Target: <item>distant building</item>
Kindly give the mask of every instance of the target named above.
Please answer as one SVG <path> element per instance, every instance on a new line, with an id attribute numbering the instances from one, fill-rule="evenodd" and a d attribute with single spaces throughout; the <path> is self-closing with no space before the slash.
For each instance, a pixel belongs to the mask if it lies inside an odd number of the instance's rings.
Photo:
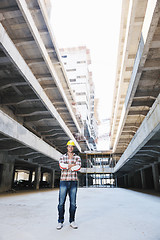
<path id="1" fill-rule="evenodd" d="M 77 115 L 79 115 L 81 118 L 83 122 L 84 128 L 84 135 L 88 142 L 91 151 L 92 150 L 96 150 L 96 146 L 95 141 L 97 137 L 97 122 L 94 115 L 94 100 L 95 96 L 94 91 L 94 84 L 92 80 L 92 72 L 89 71 L 89 65 L 91 64 L 90 51 L 84 46 L 80 47 L 70 48 L 63 49 L 60 49 L 61 57 L 62 57 L 62 61 L 66 70 L 68 79 L 69 79 L 70 85 L 72 89 L 75 96 L 75 104 Z"/>

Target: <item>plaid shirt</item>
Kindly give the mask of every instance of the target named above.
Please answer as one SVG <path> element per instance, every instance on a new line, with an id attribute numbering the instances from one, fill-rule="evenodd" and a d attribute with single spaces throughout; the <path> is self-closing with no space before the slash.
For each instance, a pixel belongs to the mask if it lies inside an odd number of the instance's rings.
<path id="1" fill-rule="evenodd" d="M 78 181 L 77 175 L 77 171 L 79 171 L 81 167 L 81 158 L 77 155 L 75 153 L 73 154 L 73 158 L 71 159 L 68 158 L 68 154 L 67 153 L 65 154 L 61 157 L 59 161 L 59 165 L 61 170 L 61 179 L 59 180 L 64 181 Z M 76 166 L 72 167 L 69 171 L 68 168 L 68 164 L 76 164 Z"/>

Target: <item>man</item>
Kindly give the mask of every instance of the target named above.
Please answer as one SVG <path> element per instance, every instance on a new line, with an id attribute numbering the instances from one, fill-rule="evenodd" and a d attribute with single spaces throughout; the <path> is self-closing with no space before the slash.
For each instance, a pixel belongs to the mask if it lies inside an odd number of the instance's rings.
<path id="1" fill-rule="evenodd" d="M 59 230 L 63 227 L 64 217 L 65 207 L 65 203 L 67 194 L 68 192 L 70 202 L 69 217 L 70 226 L 75 229 L 79 228 L 78 227 L 75 221 L 76 204 L 77 184 L 78 179 L 77 176 L 77 171 L 79 171 L 81 167 L 81 160 L 79 156 L 77 156 L 74 152 L 73 153 L 75 144 L 72 140 L 71 140 L 67 142 L 67 153 L 63 155 L 60 159 L 59 164 L 61 171 L 60 187 L 59 194 L 59 198 L 58 211 L 59 215 L 57 229 Z"/>

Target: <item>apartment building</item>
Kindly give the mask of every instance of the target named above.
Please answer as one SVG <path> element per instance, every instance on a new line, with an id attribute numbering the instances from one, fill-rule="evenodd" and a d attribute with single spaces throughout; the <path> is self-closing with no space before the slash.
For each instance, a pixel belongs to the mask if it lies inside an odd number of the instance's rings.
<path id="1" fill-rule="evenodd" d="M 91 151 L 92 150 L 96 150 L 96 147 L 95 140 L 97 137 L 97 123 L 94 114 L 94 100 L 95 96 L 94 89 L 94 84 L 92 78 L 92 73 L 89 69 L 91 62 L 90 51 L 85 46 L 81 46 L 81 47 L 70 48 L 60 49 L 61 57 L 62 57 L 62 61 L 66 70 L 67 76 L 68 77 L 71 88 L 75 97 L 75 102 L 76 114 L 82 118 L 84 128 L 83 132 L 85 137 L 88 141 L 89 146 Z"/>

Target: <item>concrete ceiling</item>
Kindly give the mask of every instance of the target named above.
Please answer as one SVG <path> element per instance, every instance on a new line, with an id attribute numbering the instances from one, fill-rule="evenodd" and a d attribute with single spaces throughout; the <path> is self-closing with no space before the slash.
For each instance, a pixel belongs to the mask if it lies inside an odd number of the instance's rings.
<path id="1" fill-rule="evenodd" d="M 160 43 L 159 39 L 160 25 L 159 17 L 160 17 L 159 9 L 159 5 L 158 1 L 152 13 L 152 9 L 147 2 L 143 0 L 145 8 L 143 9 L 143 13 L 140 13 L 142 9 L 138 10 L 136 14 L 139 14 L 142 21 L 140 34 L 139 35 L 140 38 L 138 42 L 137 49 L 134 55 L 135 57 L 133 66 L 127 90 L 124 94 L 125 99 L 124 103 L 116 105 L 119 110 L 119 117 L 115 118 L 115 120 L 112 119 L 112 136 L 111 145 L 118 161 L 130 142 L 145 118 L 145 117 L 151 108 L 157 97 L 160 92 L 160 83 L 159 79 L 160 75 L 160 66 L 159 62 L 160 56 Z M 146 30 L 147 20 L 150 24 L 147 29 L 147 35 L 146 38 L 143 34 L 144 29 Z M 153 14 L 150 14 L 150 19 L 147 15 L 148 8 L 150 8 L 150 12 Z M 132 33 L 128 32 L 129 35 L 128 38 L 133 34 L 137 34 L 134 30 Z M 135 8 L 137 5 L 132 6 L 132 12 L 135 12 Z M 126 68 L 127 66 L 123 64 L 120 66 Z M 123 84 L 121 84 L 121 88 L 123 88 Z M 141 1 L 135 4 L 140 4 Z M 128 52 L 123 53 L 128 55 Z"/>
<path id="2" fill-rule="evenodd" d="M 42 140 L 54 149 L 63 154 L 66 150 L 66 143 L 69 139 L 73 139 L 76 145 L 77 151 L 89 150 L 86 141 L 79 142 L 76 140 L 81 133 L 82 127 L 82 122 L 78 115 L 76 115 L 74 104 L 75 101 L 71 90 L 68 84 L 68 80 L 62 63 L 60 59 L 60 55 L 50 26 L 43 0 L 42 1 L 32 0 L 20 0 L 1 0 L 0 3 L 0 109 L 5 116 L 6 114 L 32 133 L 38 138 Z M 30 145 L 28 146 L 12 137 L 1 131 L 0 137 L 1 147 L 1 151 L 7 151 L 9 155 L 13 155 L 18 156 L 18 159 L 32 159 L 32 162 L 40 163 L 52 167 L 57 166 L 57 162 L 40 152 Z"/>

